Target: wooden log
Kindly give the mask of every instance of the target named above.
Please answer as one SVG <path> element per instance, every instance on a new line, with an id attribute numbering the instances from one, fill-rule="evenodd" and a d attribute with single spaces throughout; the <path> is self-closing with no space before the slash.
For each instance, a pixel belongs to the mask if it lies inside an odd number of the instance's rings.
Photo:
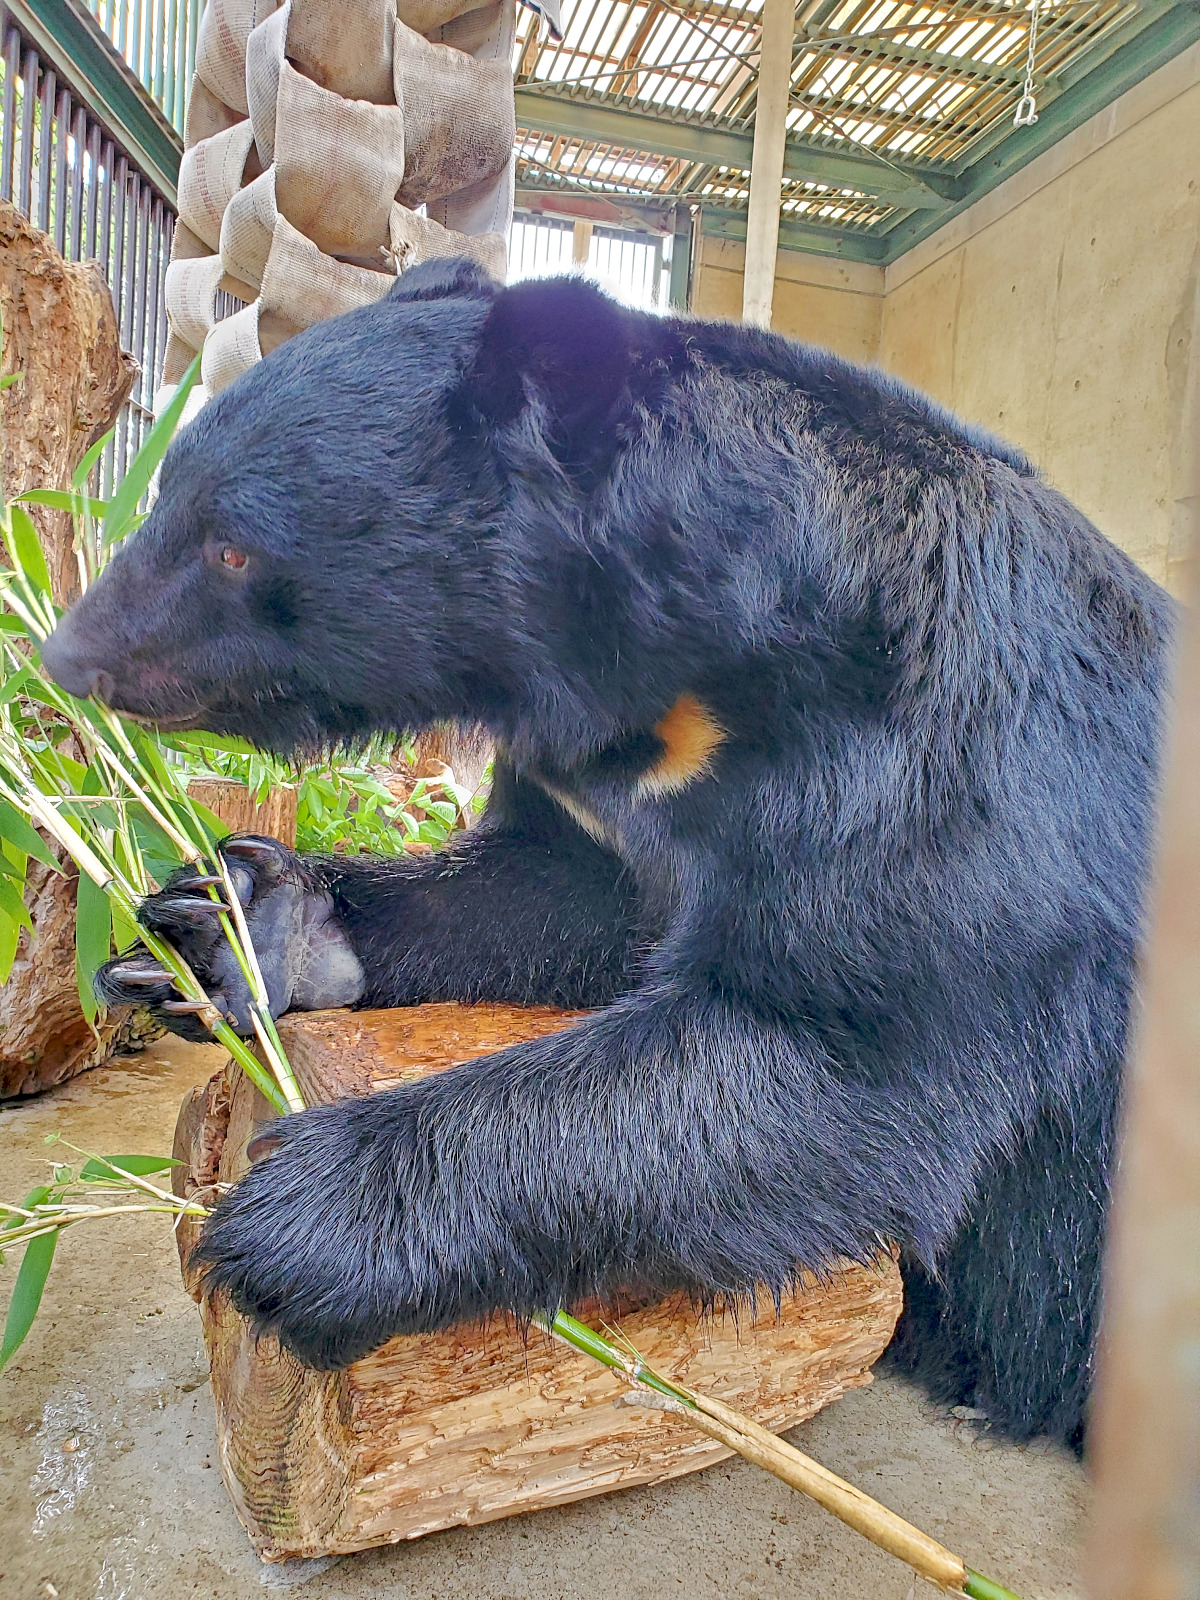
<path id="1" fill-rule="evenodd" d="M 296 843 L 297 819 L 297 792 L 292 786 L 272 786 L 263 802 L 259 802 L 245 785 L 234 779 L 192 779 L 188 784 L 188 796 L 209 809 L 232 832 L 242 832 L 271 836 L 294 848 Z"/>
<path id="2" fill-rule="evenodd" d="M 258 1339 L 223 1300 L 200 1302 L 217 1412 L 221 1468 L 236 1510 L 259 1554 L 269 1561 L 354 1551 L 459 1525 L 478 1523 L 698 1470 L 731 1453 L 672 1414 L 613 1405 L 625 1386 L 599 1365 L 536 1331 L 527 1336 L 502 1321 L 398 1339 L 336 1375 L 306 1371 L 271 1338 Z M 793 1426 L 849 1390 L 869 1383 L 871 1367 L 891 1337 L 903 1300 L 898 1269 L 887 1256 L 872 1266 L 850 1265 L 785 1297 L 779 1316 L 767 1296 L 754 1314 L 700 1316 L 682 1295 L 649 1306 L 632 1303 L 577 1308 L 581 1316 L 613 1323 L 662 1372 L 726 1402 L 777 1431 Z M 280 1032 L 308 1103 L 389 1088 L 513 1043 L 567 1026 L 577 1014 L 503 1006 L 436 1004 L 395 1011 L 318 1013 L 284 1019 Z M 262 1098 L 231 1065 L 185 1102 L 177 1132 L 177 1191 L 206 1199 L 245 1170 L 245 1146 L 274 1116 Z M 179 1229 L 184 1260 L 197 1230 Z"/>
<path id="3" fill-rule="evenodd" d="M 3 334 L 0 370 L 22 376 L 0 394 L 0 487 L 8 500 L 31 489 L 69 489 L 74 471 L 93 442 L 111 426 L 130 392 L 138 366 L 122 349 L 111 296 L 98 264 L 65 262 L 51 238 L 33 227 L 12 204 L 0 199 L 0 318 Z M 22 931 L 12 972 L 0 991 L 0 1098 L 43 1091 L 96 1064 L 128 1017 L 123 1009 L 91 1027 L 79 1004 L 75 965 L 76 872 L 70 866 L 63 877 L 31 861 L 25 896 L 33 927 Z M 67 513 L 36 506 L 29 509 L 44 548 L 56 601 L 66 603 L 79 589 L 71 520 Z"/>

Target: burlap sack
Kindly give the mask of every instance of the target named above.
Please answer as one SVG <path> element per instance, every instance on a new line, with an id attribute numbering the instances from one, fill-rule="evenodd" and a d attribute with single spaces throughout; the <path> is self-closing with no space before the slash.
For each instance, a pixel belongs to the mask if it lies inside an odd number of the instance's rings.
<path id="1" fill-rule="evenodd" d="M 395 13 L 394 0 L 313 0 L 292 0 L 286 42 L 286 58 L 296 69 L 322 87 L 351 100 L 365 100 L 380 104 L 394 104 L 392 84 L 392 20 Z"/>
<path id="2" fill-rule="evenodd" d="M 512 210 L 514 121 L 510 62 L 515 26 L 515 0 L 473 7 L 470 0 L 244 0 L 209 0 L 198 42 L 179 188 L 181 213 L 165 287 L 169 330 L 163 393 L 178 380 L 197 350 L 204 350 L 199 398 L 218 391 L 284 340 L 317 321 L 371 302 L 386 293 L 395 272 L 434 256 L 468 254 L 499 278 L 505 271 L 505 237 Z M 249 303 L 218 322 L 218 296 L 224 290 Z"/>
<path id="3" fill-rule="evenodd" d="M 245 74 L 246 45 L 250 32 L 278 7 L 279 0 L 207 0 L 198 29 L 194 70 L 197 77 L 216 98 L 245 117 L 248 113 Z M 353 9 L 352 3 L 345 9 Z"/>
<path id="4" fill-rule="evenodd" d="M 275 115 L 280 72 L 284 61 L 288 22 L 290 18 L 291 0 L 252 30 L 247 41 L 245 60 L 246 97 L 258 154 L 264 170 L 274 161 L 275 145 Z"/>
<path id="5" fill-rule="evenodd" d="M 178 181 L 178 216 L 214 252 L 218 250 L 223 216 L 230 201 L 245 182 L 247 158 L 253 147 L 253 129 L 247 119 L 184 150 Z"/>
<path id="6" fill-rule="evenodd" d="M 275 198 L 278 211 L 328 255 L 375 256 L 388 241 L 388 213 L 405 176 L 406 121 L 399 107 L 347 99 L 307 79 L 285 60 L 280 66 L 276 120 Z"/>
<path id="7" fill-rule="evenodd" d="M 184 144 L 186 149 L 244 120 L 244 114 L 227 105 L 198 78 L 193 77 L 185 121 Z"/>
<path id="8" fill-rule="evenodd" d="M 256 292 L 260 289 L 278 215 L 275 194 L 275 169 L 273 165 L 232 197 L 223 217 L 219 242 L 219 252 L 227 271 L 253 287 Z"/>
<path id="9" fill-rule="evenodd" d="M 393 72 L 396 104 L 403 116 L 406 152 L 404 179 L 395 198 L 410 207 L 438 199 L 501 174 L 507 165 L 516 139 L 511 67 L 503 60 L 477 60 L 455 48 L 431 42 L 398 21 L 395 25 Z"/>
<path id="10" fill-rule="evenodd" d="M 506 271 L 506 236 L 499 230 L 472 236 L 448 230 L 430 217 L 421 215 L 397 203 L 392 207 L 389 224 L 391 258 L 398 274 L 427 259 L 455 256 L 466 256 L 476 261 L 499 281 L 503 281 Z"/>

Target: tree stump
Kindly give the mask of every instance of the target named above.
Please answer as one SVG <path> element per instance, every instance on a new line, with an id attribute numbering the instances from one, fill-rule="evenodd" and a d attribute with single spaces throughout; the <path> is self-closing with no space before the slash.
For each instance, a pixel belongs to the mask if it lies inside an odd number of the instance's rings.
<path id="1" fill-rule="evenodd" d="M 273 1338 L 255 1339 L 248 1325 L 218 1296 L 200 1303 L 217 1412 L 221 1466 L 234 1506 L 258 1553 L 269 1561 L 355 1551 L 674 1477 L 711 1465 L 730 1453 L 669 1413 L 614 1405 L 626 1386 L 597 1364 L 536 1330 L 527 1336 L 501 1322 L 397 1339 L 338 1374 L 303 1369 Z M 888 1343 L 902 1306 L 897 1264 L 886 1255 L 872 1266 L 850 1265 L 785 1297 L 778 1317 L 768 1296 L 754 1315 L 701 1317 L 682 1295 L 656 1304 L 577 1307 L 581 1316 L 618 1324 L 640 1353 L 669 1376 L 719 1397 L 777 1431 L 791 1427 L 870 1378 L 870 1368 Z M 316 1013 L 285 1018 L 280 1031 L 306 1100 L 311 1104 L 387 1088 L 569 1024 L 577 1014 L 495 1005 L 436 1004 L 395 1011 Z M 176 1137 L 176 1191 L 207 1200 L 244 1170 L 246 1145 L 274 1114 L 232 1064 L 184 1101 Z M 178 1231 L 183 1261 L 199 1231 L 186 1222 Z"/>
<path id="2" fill-rule="evenodd" d="M 233 833 L 252 833 L 276 838 L 291 848 L 295 848 L 297 824 L 297 793 L 294 787 L 274 786 L 260 803 L 244 784 L 230 779 L 193 779 L 188 784 L 188 795 L 209 809 Z"/>
<path id="3" fill-rule="evenodd" d="M 112 426 L 131 391 L 139 367 L 122 349 L 111 295 L 98 262 L 66 262 L 47 235 L 34 228 L 12 204 L 0 200 L 0 313 L 3 319 L 2 372 L 24 374 L 0 396 L 0 476 L 7 499 L 34 488 L 68 489 L 73 473 L 91 445 Z M 79 592 L 70 514 L 39 507 L 30 509 L 45 548 L 56 601 L 64 605 Z"/>
<path id="4" fill-rule="evenodd" d="M 0 484 L 7 499 L 34 488 L 65 489 L 88 448 L 111 426 L 130 392 L 138 367 L 121 349 L 111 294 L 96 263 L 66 263 L 48 236 L 38 231 L 10 204 L 0 200 L 0 315 L 3 321 L 2 371 L 24 375 L 0 395 Z M 94 1031 L 84 1017 L 77 994 L 74 943 L 76 873 L 72 867 L 63 878 L 31 862 L 26 899 L 34 929 L 22 932 L 12 973 L 0 992 L 0 1097 L 39 1091 L 73 1076 L 101 1059 L 124 1014 L 111 1016 Z M 30 507 L 45 549 L 56 600 L 65 604 L 79 589 L 68 513 Z"/>

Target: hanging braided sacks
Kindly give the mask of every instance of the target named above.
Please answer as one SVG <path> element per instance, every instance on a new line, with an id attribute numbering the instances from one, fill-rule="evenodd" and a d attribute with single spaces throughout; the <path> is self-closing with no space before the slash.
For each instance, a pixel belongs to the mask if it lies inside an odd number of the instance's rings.
<path id="1" fill-rule="evenodd" d="M 433 256 L 468 255 L 502 279 L 513 196 L 514 109 L 511 61 L 516 0 L 477 6 L 476 0 L 239 0 L 209 0 L 200 27 L 178 188 L 179 220 L 165 286 L 170 335 L 162 382 L 172 389 L 197 352 L 202 352 L 201 380 L 188 413 L 301 328 L 382 297 L 396 273 Z M 244 308 L 219 318 L 222 293 L 245 302 Z"/>

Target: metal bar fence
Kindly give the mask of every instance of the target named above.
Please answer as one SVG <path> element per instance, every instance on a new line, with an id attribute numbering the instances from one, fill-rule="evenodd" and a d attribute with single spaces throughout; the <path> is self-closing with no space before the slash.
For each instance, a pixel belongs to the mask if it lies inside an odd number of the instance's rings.
<path id="1" fill-rule="evenodd" d="M 124 473 L 153 422 L 152 404 L 156 374 L 161 370 L 167 336 L 164 282 L 176 218 L 168 201 L 118 147 L 105 127 L 40 58 L 37 51 L 10 19 L 0 44 L 0 198 L 13 203 L 34 225 L 51 236 L 66 260 L 97 260 L 112 291 L 122 346 L 132 353 L 141 371 L 98 468 L 93 491 L 106 498 Z M 96 0 L 114 24 L 138 10 L 106 0 Z M 160 19 L 166 15 L 161 6 L 153 14 Z"/>
<path id="2" fill-rule="evenodd" d="M 85 0 L 88 9 L 139 79 L 150 96 L 180 135 L 184 128 L 186 91 L 193 73 L 202 0 Z"/>

